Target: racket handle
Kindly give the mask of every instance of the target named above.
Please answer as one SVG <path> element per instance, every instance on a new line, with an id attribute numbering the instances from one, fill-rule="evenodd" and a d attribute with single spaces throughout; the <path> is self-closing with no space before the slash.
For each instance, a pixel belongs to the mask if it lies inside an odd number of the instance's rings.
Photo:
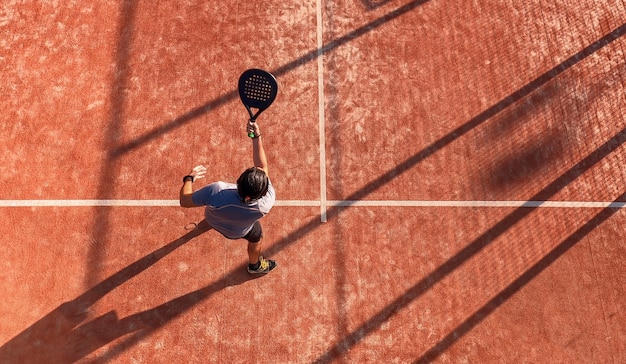
<path id="1" fill-rule="evenodd" d="M 255 123 L 256 119 L 256 116 L 251 116 L 251 118 L 249 120 L 250 123 Z M 255 135 L 254 132 L 250 132 L 249 134 L 248 132 L 248 137 L 250 138 L 254 138 Z"/>

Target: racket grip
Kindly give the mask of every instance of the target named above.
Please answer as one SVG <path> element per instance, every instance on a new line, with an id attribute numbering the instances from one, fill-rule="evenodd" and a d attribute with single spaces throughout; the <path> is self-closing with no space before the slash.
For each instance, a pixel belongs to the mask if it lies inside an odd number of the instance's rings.
<path id="1" fill-rule="evenodd" d="M 256 116 L 251 116 L 251 118 L 249 120 L 250 123 L 255 123 L 256 119 Z M 255 136 L 254 132 L 249 132 L 248 135 L 249 138 L 254 138 Z"/>

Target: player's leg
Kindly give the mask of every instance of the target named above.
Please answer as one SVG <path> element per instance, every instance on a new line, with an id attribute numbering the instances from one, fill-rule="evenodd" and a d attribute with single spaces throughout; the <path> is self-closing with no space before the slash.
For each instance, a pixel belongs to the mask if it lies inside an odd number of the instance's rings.
<path id="1" fill-rule="evenodd" d="M 255 242 L 250 242 L 249 240 L 247 249 L 249 258 L 249 265 L 255 265 L 259 262 L 259 258 L 261 255 L 261 251 L 262 243 L 261 241 Z"/>
<path id="2" fill-rule="evenodd" d="M 262 240 L 263 234 L 261 224 L 257 221 L 250 232 L 244 237 L 248 242 L 247 250 L 249 259 L 248 270 L 249 273 L 268 273 L 276 267 L 276 262 L 272 260 L 266 259 L 261 255 L 262 247 Z"/>

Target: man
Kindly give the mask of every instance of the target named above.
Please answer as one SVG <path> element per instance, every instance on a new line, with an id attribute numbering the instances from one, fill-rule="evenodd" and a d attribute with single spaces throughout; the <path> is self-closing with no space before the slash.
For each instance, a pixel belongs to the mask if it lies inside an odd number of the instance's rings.
<path id="1" fill-rule="evenodd" d="M 261 241 L 263 233 L 259 219 L 268 213 L 275 202 L 275 191 L 269 178 L 267 161 L 258 124 L 249 122 L 246 131 L 251 136 L 254 167 L 249 168 L 242 173 L 236 183 L 215 182 L 193 192 L 193 182 L 200 178 L 204 178 L 206 174 L 206 166 L 195 166 L 190 173 L 183 178 L 183 185 L 180 191 L 180 205 L 185 208 L 205 206 L 205 219 L 196 227 L 201 233 L 214 229 L 229 239 L 244 239 L 248 241 L 248 272 L 254 274 L 263 274 L 268 273 L 276 267 L 276 262 L 265 258 L 261 254 Z"/>

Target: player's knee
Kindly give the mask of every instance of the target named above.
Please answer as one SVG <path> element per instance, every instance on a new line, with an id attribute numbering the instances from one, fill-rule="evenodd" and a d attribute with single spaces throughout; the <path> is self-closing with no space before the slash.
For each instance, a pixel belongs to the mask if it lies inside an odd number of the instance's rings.
<path id="1" fill-rule="evenodd" d="M 249 243 L 254 244 L 258 244 L 262 239 L 263 238 L 262 234 L 258 234 L 260 235 L 252 236 L 248 237 L 247 239 Z"/>

